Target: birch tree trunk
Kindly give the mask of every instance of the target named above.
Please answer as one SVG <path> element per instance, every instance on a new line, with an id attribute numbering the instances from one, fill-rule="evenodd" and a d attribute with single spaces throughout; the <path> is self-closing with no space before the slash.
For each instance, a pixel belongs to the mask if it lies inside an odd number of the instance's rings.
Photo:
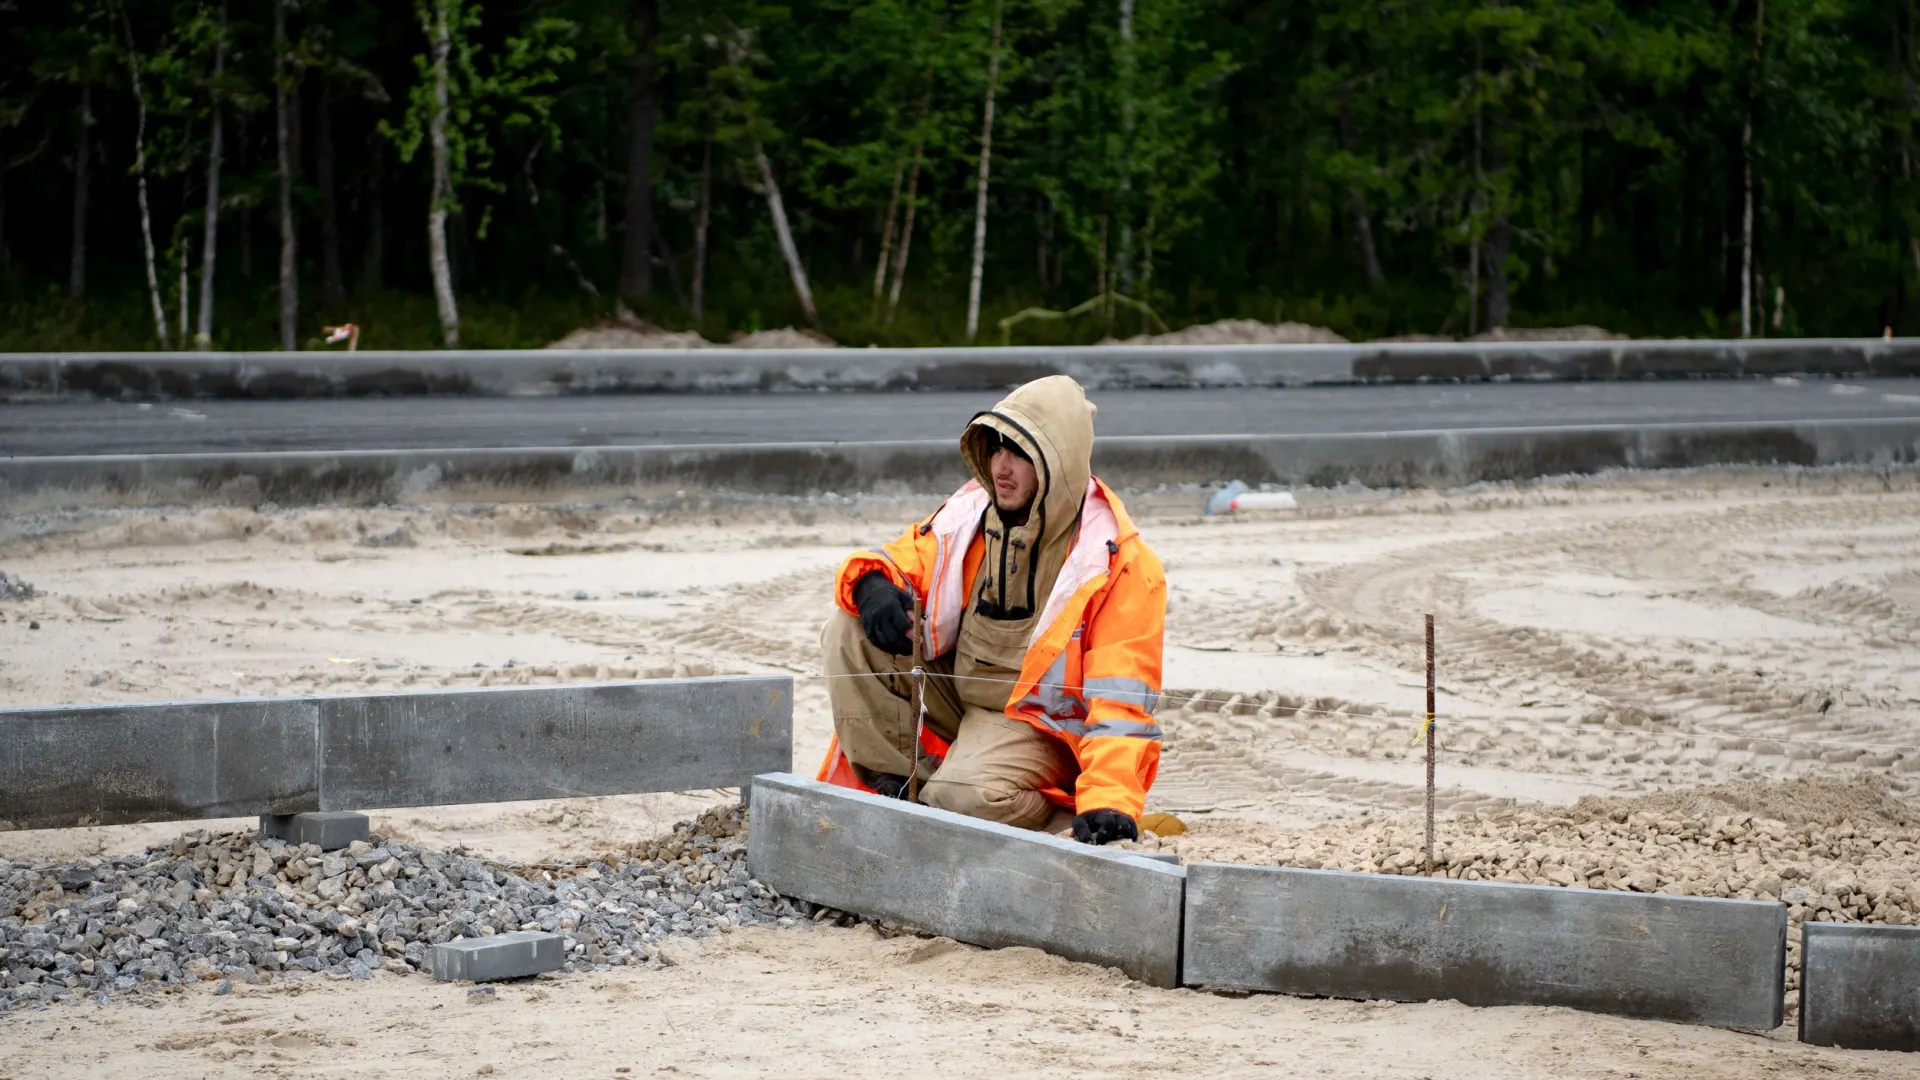
<path id="1" fill-rule="evenodd" d="M 886 274 L 902 182 L 907 163 L 903 160 L 897 164 L 883 225 L 883 229 L 876 266 L 872 293 L 873 309 L 876 314 L 884 293 Z"/>
<path id="2" fill-rule="evenodd" d="M 1049 252 L 1048 247 L 1051 231 L 1049 208 L 1043 204 L 1035 207 L 1036 260 L 1037 278 L 1042 290 L 1043 301 L 1047 298 L 1049 282 Z"/>
<path id="3" fill-rule="evenodd" d="M 206 188 L 206 205 L 203 222 L 203 251 L 201 269 L 199 314 L 195 336 L 195 347 L 204 352 L 212 347 L 213 318 L 223 134 L 222 107 L 218 84 L 223 75 L 227 44 L 227 3 L 223 0 L 220 10 L 215 60 L 213 102 Z"/>
<path id="4" fill-rule="evenodd" d="M 369 150 L 366 177 L 366 235 L 362 264 L 362 288 L 371 293 L 381 291 L 384 283 L 384 164 L 387 144 L 376 128 L 369 137 Z"/>
<path id="5" fill-rule="evenodd" d="M 5 183 L 10 163 L 6 155 L 4 137 L 0 135 L 0 276 L 10 271 L 11 253 L 6 237 L 6 210 Z"/>
<path id="6" fill-rule="evenodd" d="M 1120 196 L 1118 200 L 1118 238 L 1115 263 L 1116 291 L 1130 295 L 1134 293 L 1132 261 L 1131 197 L 1132 179 L 1131 151 L 1134 143 L 1136 126 L 1133 94 L 1134 70 L 1133 0 L 1119 0 L 1119 47 L 1116 59 L 1116 86 L 1120 96 L 1121 124 Z"/>
<path id="7" fill-rule="evenodd" d="M 690 309 L 689 300 L 683 289 L 677 270 L 677 259 L 662 230 L 656 227 L 653 231 L 654 254 L 658 256 L 667 275 L 669 285 L 676 302 L 683 308 Z"/>
<path id="8" fill-rule="evenodd" d="M 1484 71 L 1482 46 L 1477 36 L 1474 41 L 1476 84 L 1473 123 L 1472 189 L 1469 204 L 1470 235 L 1468 337 L 1478 334 L 1480 311 L 1479 305 L 1481 268 L 1481 240 L 1478 233 L 1480 227 L 1479 216 L 1483 208 L 1484 176 L 1482 165 L 1483 143 L 1483 103 L 1477 98 L 1481 91 L 1479 84 Z"/>
<path id="9" fill-rule="evenodd" d="M 1153 273 L 1154 253 L 1154 236 L 1157 212 L 1157 200 L 1150 199 L 1145 223 L 1142 235 L 1143 253 L 1142 259 L 1143 263 L 1137 299 L 1145 306 L 1151 306 L 1150 292 Z M 1141 312 L 1141 334 L 1151 334 L 1151 316 L 1144 308 Z"/>
<path id="10" fill-rule="evenodd" d="M 1354 220 L 1355 233 L 1367 279 L 1372 286 L 1384 285 L 1385 277 L 1378 256 L 1370 223 L 1370 212 L 1363 192 L 1358 184 L 1349 184 L 1349 207 Z M 1343 150 L 1350 156 L 1356 154 L 1356 143 L 1348 100 L 1348 91 L 1343 87 L 1341 92 L 1339 114 L 1340 133 Z"/>
<path id="11" fill-rule="evenodd" d="M 317 136 L 316 175 L 320 213 L 321 247 L 321 303 L 329 318 L 338 318 L 344 306 L 344 286 L 341 262 L 336 181 L 336 155 L 333 137 L 333 103 L 331 82 L 323 78 L 321 85 Z"/>
<path id="12" fill-rule="evenodd" d="M 1112 328 L 1113 308 L 1111 297 L 1110 264 L 1108 258 L 1109 211 L 1106 203 L 1103 199 L 1096 259 L 1098 294 L 1101 302 L 1100 309 L 1109 335 Z"/>
<path id="13" fill-rule="evenodd" d="M 178 338 L 183 348 L 189 340 L 190 283 L 187 238 L 185 234 L 185 217 L 176 223 L 174 249 L 176 255 L 178 303 Z"/>
<path id="14" fill-rule="evenodd" d="M 253 199 L 242 202 L 236 209 L 234 216 L 238 234 L 237 252 L 239 274 L 243 280 L 250 280 L 253 272 L 253 227 L 254 210 Z M 243 111 L 237 118 L 235 143 L 237 172 L 242 178 L 253 175 L 249 154 L 251 146 L 249 116 Z"/>
<path id="15" fill-rule="evenodd" d="M 292 142 L 289 124 L 290 98 L 288 82 L 291 76 L 287 62 L 287 40 L 285 24 L 286 0 L 274 0 L 274 76 L 276 96 L 276 125 L 278 208 L 280 239 L 278 277 L 280 345 L 284 352 L 295 349 L 298 317 L 297 240 L 292 203 Z"/>
<path id="16" fill-rule="evenodd" d="M 1897 13 L 1894 18 L 1893 34 L 1900 60 L 1903 97 L 1909 103 L 1916 101 L 1916 89 L 1912 71 L 1913 51 L 1913 29 L 1911 4 L 1907 20 L 1902 20 Z M 1912 160 L 1913 150 L 1911 129 L 1902 130 L 1900 144 L 1901 179 L 1911 182 L 1913 178 Z M 1920 233 L 1910 231 L 1907 235 L 1908 250 L 1917 274 L 1920 274 Z M 1780 312 L 1784 301 L 1777 301 L 1775 310 L 1776 332 L 1779 328 Z M 0 258 L 0 269 L 4 269 L 4 261 Z"/>
<path id="17" fill-rule="evenodd" d="M 601 297 L 600 291 L 580 266 L 570 251 L 554 236 L 542 214 L 539 189 L 533 169 L 533 163 L 543 144 L 536 142 L 522 161 L 522 175 L 535 226 L 551 254 L 560 259 L 579 287 L 593 300 L 598 301 Z"/>
<path id="18" fill-rule="evenodd" d="M 890 325 L 897 311 L 902 291 L 904 276 L 908 266 L 917 208 L 917 187 L 924 154 L 924 134 L 916 142 L 913 162 L 910 170 L 906 198 L 906 208 L 893 270 L 893 277 L 889 292 L 887 321 Z"/>
<path id="19" fill-rule="evenodd" d="M 1506 196 L 1496 195 L 1493 220 L 1486 236 L 1487 278 L 1487 330 L 1499 330 L 1510 324 L 1510 286 L 1505 264 L 1510 251 L 1511 241 L 1510 213 Z M 1489 155 L 1494 177 L 1504 176 L 1507 166 L 1503 145 L 1498 140 L 1499 127 L 1496 123 Z"/>
<path id="20" fill-rule="evenodd" d="M 988 79 L 983 112 L 983 124 L 978 173 L 973 255 L 970 279 L 966 339 L 971 345 L 977 335 L 984 264 L 992 132 L 999 60 L 999 43 L 1004 0 L 996 0 L 990 42 Z"/>
<path id="21" fill-rule="evenodd" d="M 1764 20 L 1764 0 L 1756 0 L 1755 35 L 1747 100 L 1747 118 L 1742 130 L 1742 227 L 1740 335 L 1743 340 L 1753 335 L 1755 213 L 1752 159 L 1753 117 L 1755 112 Z"/>
<path id="22" fill-rule="evenodd" d="M 697 213 L 694 230 L 694 244 L 690 309 L 694 328 L 697 332 L 702 320 L 704 299 L 704 280 L 708 248 L 708 232 L 711 206 L 713 141 L 709 138 L 704 141 L 699 185 Z"/>
<path id="23" fill-rule="evenodd" d="M 1504 206 L 1497 210 L 1495 219 L 1489 229 L 1487 240 L 1487 329 L 1497 330 L 1509 326 L 1511 316 L 1509 280 L 1506 273 L 1505 262 L 1510 250 L 1511 231 L 1507 211 Z"/>
<path id="24" fill-rule="evenodd" d="M 70 306 L 77 312 L 83 306 L 86 279 L 87 231 L 89 204 L 91 149 L 90 133 L 94 120 L 91 109 L 91 86 L 83 84 L 78 119 L 75 158 L 69 281 L 67 293 Z"/>
<path id="25" fill-rule="evenodd" d="M 1467 335 L 1470 338 L 1478 334 L 1480 279 L 1480 243 L 1476 240 L 1470 244 L 1468 273 L 1469 303 Z"/>
<path id="26" fill-rule="evenodd" d="M 930 108 L 932 80 L 932 65 L 928 64 L 923 79 L 923 91 L 916 123 L 916 140 L 908 181 L 906 197 L 906 209 L 893 269 L 893 278 L 889 293 L 886 323 L 891 324 L 898 306 L 909 257 L 917 207 L 917 186 L 924 155 L 926 117 Z"/>
<path id="27" fill-rule="evenodd" d="M 818 317 L 804 268 L 801 263 L 789 225 L 780 193 L 769 161 L 760 145 L 755 143 L 755 154 L 779 243 L 800 302 L 810 324 L 818 326 Z"/>
<path id="28" fill-rule="evenodd" d="M 125 32 L 130 82 L 136 103 L 135 171 L 143 247 L 144 267 L 158 344 L 163 350 L 171 347 L 164 306 L 157 278 L 156 254 L 153 239 L 147 177 L 144 138 L 147 116 L 147 106 L 129 19 L 122 8 L 123 28 Z"/>
<path id="29" fill-rule="evenodd" d="M 1751 154 L 1752 125 L 1750 121 L 1743 126 L 1741 143 L 1742 155 L 1742 241 L 1740 283 L 1740 338 L 1745 339 L 1752 337 L 1753 253 L 1754 209 Z"/>
<path id="30" fill-rule="evenodd" d="M 458 0 L 435 0 L 432 30 L 432 65 L 434 108 L 429 125 L 433 176 L 428 224 L 430 265 L 444 345 L 448 348 L 459 348 L 460 328 L 448 253 L 447 220 L 452 198 L 448 135 L 450 104 L 449 70 L 451 39 L 449 6 Z"/>
<path id="31" fill-rule="evenodd" d="M 657 0 L 637 0 L 634 9 L 634 57 L 629 89 L 627 202 L 620 291 L 623 295 L 643 299 L 651 293 L 651 258 L 653 226 L 652 187 L 650 164 L 655 116 L 654 71 L 654 44 L 658 22 Z"/>

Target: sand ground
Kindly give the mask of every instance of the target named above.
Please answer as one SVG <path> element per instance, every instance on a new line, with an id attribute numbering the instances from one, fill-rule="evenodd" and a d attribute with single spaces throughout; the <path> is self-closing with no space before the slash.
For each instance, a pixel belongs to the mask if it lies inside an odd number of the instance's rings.
<path id="1" fill-rule="evenodd" d="M 1192 831 L 1165 844 L 1186 856 L 1393 870 L 1425 795 L 1412 726 L 1422 698 L 1421 616 L 1438 617 L 1441 839 L 1476 876 L 1724 895 L 1774 895 L 1862 867 L 1831 902 L 1839 917 L 1913 922 L 1920 833 L 1903 810 L 1920 776 L 1920 484 L 1910 472 L 1741 470 L 1626 476 L 1434 493 L 1314 492 L 1297 514 L 1236 521 L 1199 517 L 1196 492 L 1149 493 L 1130 500 L 1170 579 L 1165 762 L 1150 808 L 1176 811 Z M 464 990 L 385 974 L 371 984 L 241 988 L 230 998 L 189 991 L 156 1004 L 18 1012 L 0 1019 L 0 1079 L 63 1073 L 465 1075 L 549 1072 L 892 1074 L 932 1055 L 953 1073 L 1319 1073 L 1332 1076 L 1920 1075 L 1920 1060 L 1797 1046 L 1789 1029 L 1754 1036 L 1545 1010 L 1363 1005 L 1145 990 L 1113 974 L 1015 950 L 1001 953 L 825 929 L 738 934 L 690 948 L 680 969 L 577 976 L 502 989 L 496 1003 L 469 1006 Z M 510 684 L 759 671 L 796 674 L 796 754 L 802 772 L 817 762 L 830 729 L 815 647 L 834 565 L 847 550 L 883 539 L 938 501 L 907 497 L 826 503 L 610 502 L 287 511 L 214 508 L 12 514 L 0 532 L 0 568 L 35 583 L 41 595 L 0 606 L 0 703 L 12 705 Z M 659 830 L 732 793 L 710 792 L 376 812 L 376 829 L 514 860 L 588 853 Z M 181 828 L 150 826 L 0 833 L 0 855 L 63 857 L 142 847 Z M 1737 850 L 1710 842 L 1682 861 L 1637 832 L 1701 836 L 1740 810 L 1783 827 Z M 1872 780 L 1873 811 L 1835 795 Z M 1720 786 L 1688 825 L 1686 792 Z"/>

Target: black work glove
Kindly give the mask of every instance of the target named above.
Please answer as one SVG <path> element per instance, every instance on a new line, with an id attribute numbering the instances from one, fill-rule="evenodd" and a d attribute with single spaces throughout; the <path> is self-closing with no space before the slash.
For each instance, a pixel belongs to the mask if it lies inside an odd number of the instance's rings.
<path id="1" fill-rule="evenodd" d="M 864 636 L 875 647 L 896 656 L 907 656 L 913 652 L 909 631 L 911 626 L 910 599 L 907 593 L 896 586 L 881 571 L 870 571 L 855 584 L 853 594 Z"/>
<path id="2" fill-rule="evenodd" d="M 877 774 L 872 777 L 871 785 L 875 793 L 885 798 L 903 800 L 907 797 L 909 782 L 907 777 L 893 774 Z"/>
<path id="3" fill-rule="evenodd" d="M 1138 840 L 1138 831 L 1134 819 L 1116 810 L 1100 809 L 1078 815 L 1073 822 L 1073 835 L 1077 841 L 1088 844 L 1103 845 L 1119 840 Z"/>

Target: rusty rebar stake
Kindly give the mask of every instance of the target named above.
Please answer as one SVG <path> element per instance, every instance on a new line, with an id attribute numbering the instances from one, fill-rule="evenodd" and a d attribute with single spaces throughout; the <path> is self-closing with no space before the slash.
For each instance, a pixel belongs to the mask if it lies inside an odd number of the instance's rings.
<path id="1" fill-rule="evenodd" d="M 1435 732 L 1436 688 L 1434 616 L 1428 613 L 1425 618 L 1426 674 L 1426 801 L 1425 863 L 1427 872 L 1431 874 L 1435 866 L 1434 847 L 1435 825 Z"/>
<path id="2" fill-rule="evenodd" d="M 920 780 L 918 773 L 920 767 L 922 741 L 926 715 L 924 688 L 925 675 L 922 638 L 923 628 L 919 598 L 916 593 L 911 596 L 910 617 L 911 622 L 913 703 L 916 719 L 907 789 L 907 802 L 917 802 Z"/>

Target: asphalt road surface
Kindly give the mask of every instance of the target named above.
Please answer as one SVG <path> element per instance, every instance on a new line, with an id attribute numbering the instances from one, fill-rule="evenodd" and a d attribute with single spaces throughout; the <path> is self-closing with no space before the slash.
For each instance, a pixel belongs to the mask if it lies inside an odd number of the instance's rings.
<path id="1" fill-rule="evenodd" d="M 160 403 L 73 402 L 0 405 L 0 456 L 217 453 L 311 450 L 892 441 L 956 436 L 967 420 L 999 397 L 991 393 L 767 394 L 763 395 L 353 399 Z M 1330 387 L 1275 390 L 1114 391 L 1095 394 L 1100 435 L 1207 435 L 1369 432 L 1464 428 L 1920 417 L 1920 379 L 1838 381 L 1781 380 Z"/>

